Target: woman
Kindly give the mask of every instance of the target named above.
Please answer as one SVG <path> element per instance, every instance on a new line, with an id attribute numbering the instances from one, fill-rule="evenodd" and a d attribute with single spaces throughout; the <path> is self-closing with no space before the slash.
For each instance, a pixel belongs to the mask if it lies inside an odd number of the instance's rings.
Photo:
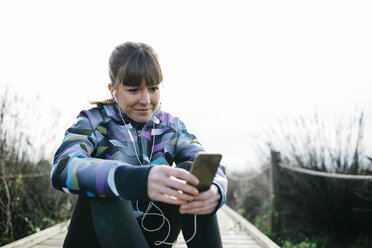
<path id="1" fill-rule="evenodd" d="M 62 144 L 56 152 L 51 175 L 51 183 L 54 188 L 68 193 L 79 194 L 63 247 L 171 247 L 176 240 L 181 229 L 189 247 L 222 247 L 216 215 L 216 210 L 225 204 L 227 181 L 221 165 L 209 190 L 199 193 L 193 185 L 198 185 L 198 179 L 187 171 L 196 154 L 204 150 L 193 134 L 189 134 L 181 121 L 160 109 L 160 84 L 162 80 L 162 74 L 157 56 L 151 47 L 142 43 L 127 42 L 116 47 L 109 58 L 109 73 L 111 82 L 108 86 L 112 99 L 100 102 L 94 102 L 97 106 L 89 110 L 82 111 L 77 118 L 77 122 L 67 130 Z M 173 162 L 177 167 L 172 167 Z"/>

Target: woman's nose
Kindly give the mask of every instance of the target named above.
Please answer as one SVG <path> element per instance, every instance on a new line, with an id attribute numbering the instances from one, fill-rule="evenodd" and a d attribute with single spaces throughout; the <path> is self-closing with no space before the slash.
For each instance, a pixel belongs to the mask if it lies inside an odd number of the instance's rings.
<path id="1" fill-rule="evenodd" d="M 146 104 L 150 103 L 150 96 L 149 92 L 145 91 L 141 94 L 140 101 L 141 104 Z"/>

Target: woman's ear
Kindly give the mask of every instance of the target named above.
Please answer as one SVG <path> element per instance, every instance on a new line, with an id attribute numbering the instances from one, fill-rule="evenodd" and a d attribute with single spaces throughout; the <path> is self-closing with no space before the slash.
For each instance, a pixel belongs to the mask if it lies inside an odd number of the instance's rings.
<path id="1" fill-rule="evenodd" d="M 116 99 L 116 90 L 115 90 L 113 85 L 112 84 L 108 84 L 108 88 L 110 92 L 112 97 L 114 100 L 114 101 L 118 101 Z"/>

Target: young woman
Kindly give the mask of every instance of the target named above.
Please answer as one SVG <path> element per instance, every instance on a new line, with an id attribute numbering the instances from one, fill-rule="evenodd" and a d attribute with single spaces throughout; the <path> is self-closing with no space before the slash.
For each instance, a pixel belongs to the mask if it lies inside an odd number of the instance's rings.
<path id="1" fill-rule="evenodd" d="M 210 189 L 200 193 L 192 185 L 198 185 L 198 179 L 187 171 L 196 154 L 205 151 L 194 135 L 188 133 L 183 122 L 160 109 L 160 84 L 162 80 L 162 74 L 157 56 L 151 47 L 142 43 L 127 42 L 116 47 L 109 58 L 109 73 L 111 82 L 108 86 L 112 99 L 100 102 L 94 102 L 97 106 L 89 110 L 84 110 L 78 115 L 76 123 L 67 130 L 62 144 L 56 152 L 51 175 L 51 183 L 54 188 L 65 192 L 79 195 L 63 247 L 172 247 L 181 229 L 189 247 L 222 247 L 216 215 L 216 211 L 225 203 L 227 182 L 222 165 L 218 170 Z"/>

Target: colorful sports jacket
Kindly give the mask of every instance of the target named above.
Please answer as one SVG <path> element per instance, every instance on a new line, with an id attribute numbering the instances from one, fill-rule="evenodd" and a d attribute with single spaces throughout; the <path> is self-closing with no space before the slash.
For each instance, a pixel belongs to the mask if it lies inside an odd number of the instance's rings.
<path id="1" fill-rule="evenodd" d="M 147 177 L 152 166 L 178 164 L 185 161 L 193 161 L 196 154 L 204 150 L 194 135 L 188 133 L 184 124 L 177 118 L 158 109 L 142 129 L 137 131 L 129 122 L 123 123 L 120 110 L 117 105 L 109 104 L 82 111 L 78 116 L 76 123 L 66 131 L 62 144 L 56 152 L 51 173 L 51 184 L 54 188 L 65 192 L 93 197 L 107 197 L 128 200 L 149 200 L 147 192 Z M 220 207 L 225 203 L 226 199 L 227 180 L 225 175 L 223 166 L 220 166 L 213 182 L 217 185 L 222 197 Z"/>

